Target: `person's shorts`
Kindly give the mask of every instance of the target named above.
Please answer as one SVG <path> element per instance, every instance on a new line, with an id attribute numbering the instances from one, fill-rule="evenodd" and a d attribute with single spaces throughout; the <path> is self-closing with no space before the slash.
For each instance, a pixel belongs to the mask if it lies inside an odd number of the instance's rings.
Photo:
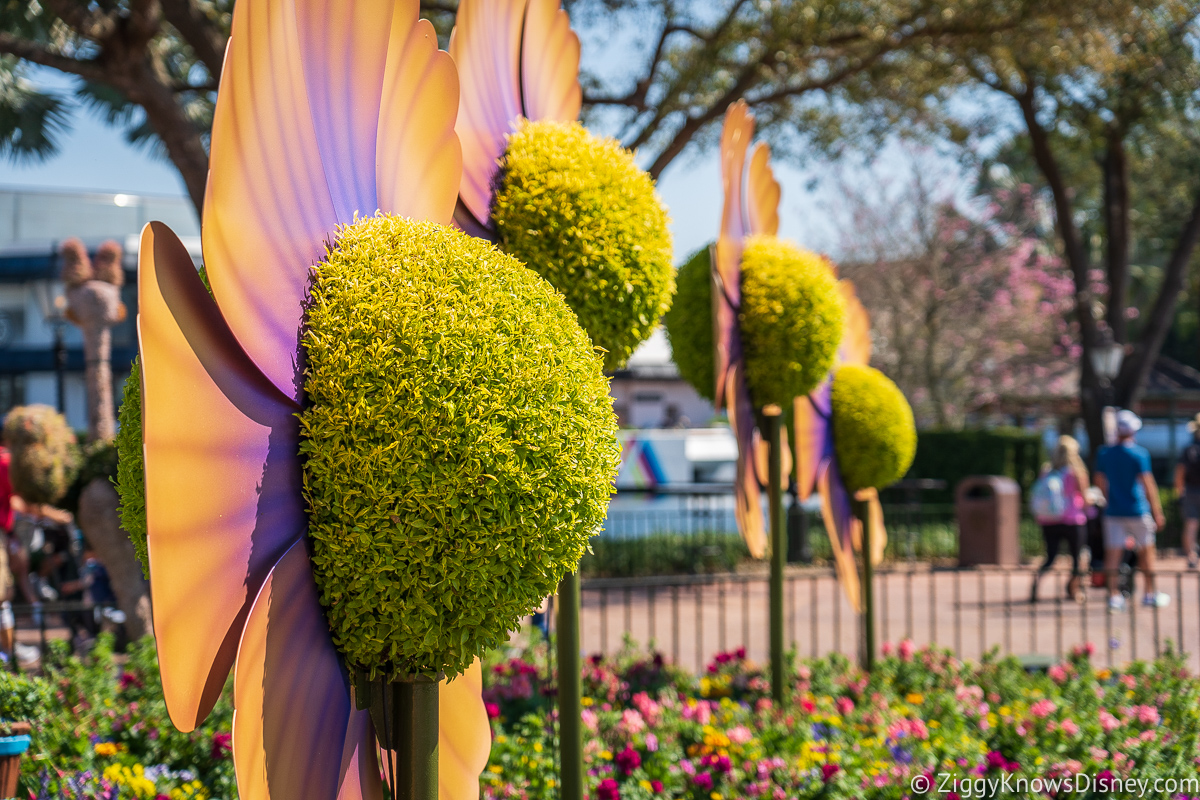
<path id="1" fill-rule="evenodd" d="M 1127 538 L 1132 537 L 1137 549 L 1156 546 L 1156 527 L 1153 517 L 1149 514 L 1139 517 L 1104 517 L 1104 526 L 1105 548 L 1110 549 L 1125 549 Z"/>
<path id="2" fill-rule="evenodd" d="M 10 601 L 5 601 L 0 604 L 0 630 L 10 630 L 15 628 L 15 619 Z"/>
<path id="3" fill-rule="evenodd" d="M 1194 520 L 1200 520 L 1200 488 L 1189 488 L 1184 493 L 1181 500 L 1182 510 L 1185 519 Z"/>

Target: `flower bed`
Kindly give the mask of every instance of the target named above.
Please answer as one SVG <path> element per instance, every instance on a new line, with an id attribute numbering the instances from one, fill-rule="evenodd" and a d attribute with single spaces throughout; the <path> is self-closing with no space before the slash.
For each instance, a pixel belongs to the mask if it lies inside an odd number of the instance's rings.
<path id="1" fill-rule="evenodd" d="M 980 664 L 961 664 L 946 651 L 901 645 L 888 651 L 870 677 L 839 656 L 800 663 L 792 672 L 792 701 L 783 709 L 773 706 L 764 674 L 738 652 L 720 655 L 698 681 L 654 655 L 627 650 L 615 658 L 592 658 L 585 664 L 585 763 L 595 800 L 670 798 L 729 800 L 736 798 L 911 798 L 914 778 L 961 797 L 1119 797 L 1122 793 L 1098 791 L 1097 780 L 1147 780 L 1145 797 L 1200 797 L 1200 683 L 1173 654 L 1114 673 L 1093 664 L 1086 649 L 1043 674 L 1027 674 L 1015 660 L 989 657 Z M 22 798 L 183 799 L 236 797 L 228 734 L 231 710 L 224 699 L 202 729 L 183 735 L 170 726 L 163 704 L 151 642 L 136 645 L 127 663 L 118 667 L 105 640 L 86 661 L 55 653 L 45 681 L 0 674 L 0 703 L 19 694 L 25 706 L 39 705 L 30 757 L 24 761 Z M 481 781 L 484 798 L 558 798 L 557 747 L 544 643 L 525 650 L 493 654 L 487 664 L 486 702 L 495 729 L 491 761 Z"/>

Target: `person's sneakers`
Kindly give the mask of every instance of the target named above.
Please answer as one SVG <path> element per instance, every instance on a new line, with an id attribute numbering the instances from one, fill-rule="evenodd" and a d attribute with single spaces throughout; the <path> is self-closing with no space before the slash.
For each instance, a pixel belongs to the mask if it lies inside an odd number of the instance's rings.
<path id="1" fill-rule="evenodd" d="M 1108 607 L 1110 612 L 1117 612 L 1124 611 L 1126 607 L 1126 602 L 1124 597 L 1120 595 L 1109 596 Z"/>
<path id="2" fill-rule="evenodd" d="M 1143 598 L 1142 605 L 1148 607 L 1152 607 L 1162 608 L 1167 607 L 1170 603 L 1170 595 L 1163 592 L 1158 592 L 1154 594 L 1146 594 Z"/>
<path id="3" fill-rule="evenodd" d="M 1196 570 L 1198 563 L 1197 557 L 1195 553 L 1191 553 L 1193 554 L 1189 554 L 1187 561 L 1187 568 L 1190 570 Z"/>
<path id="4" fill-rule="evenodd" d="M 26 645 L 18 642 L 14 644 L 15 655 L 18 663 L 22 666 L 26 666 L 37 662 L 40 658 L 40 651 L 38 647 L 30 645 Z"/>

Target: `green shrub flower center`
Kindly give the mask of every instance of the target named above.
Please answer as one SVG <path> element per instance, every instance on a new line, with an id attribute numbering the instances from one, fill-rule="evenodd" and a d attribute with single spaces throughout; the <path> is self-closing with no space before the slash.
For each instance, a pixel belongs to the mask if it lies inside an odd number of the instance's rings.
<path id="1" fill-rule="evenodd" d="M 315 268 L 302 342 L 307 359 L 305 388 L 309 404 L 301 415 L 303 476 L 316 578 L 335 642 L 351 667 L 388 678 L 464 670 L 477 654 L 500 644 L 578 562 L 589 539 L 602 525 L 619 457 L 615 421 L 600 358 L 561 296 L 540 277 L 488 244 L 446 227 L 380 215 L 341 228 L 325 260 Z"/>
<path id="2" fill-rule="evenodd" d="M 917 436 L 912 410 L 900 389 L 880 371 L 867 366 L 848 364 L 839 367 L 834 376 L 831 395 L 834 443 L 840 471 L 847 489 L 852 492 L 867 488 L 884 488 L 898 480 L 907 472 L 915 456 Z"/>
<path id="3" fill-rule="evenodd" d="M 606 369 L 622 367 L 637 345 L 648 337 L 669 305 L 673 289 L 672 249 L 667 213 L 655 192 L 653 180 L 635 164 L 632 154 L 614 140 L 593 136 L 578 123 L 524 122 L 510 138 L 501 162 L 501 176 L 490 213 L 502 248 L 548 280 L 564 297 L 595 345 L 605 350 Z"/>
<path id="4" fill-rule="evenodd" d="M 741 303 L 739 325 L 745 354 L 746 376 L 755 407 L 774 404 L 790 410 L 794 398 L 808 394 L 819 385 L 831 368 L 844 331 L 845 304 L 829 262 L 821 256 L 801 249 L 789 242 L 770 236 L 749 237 L 744 248 L 741 271 Z"/>

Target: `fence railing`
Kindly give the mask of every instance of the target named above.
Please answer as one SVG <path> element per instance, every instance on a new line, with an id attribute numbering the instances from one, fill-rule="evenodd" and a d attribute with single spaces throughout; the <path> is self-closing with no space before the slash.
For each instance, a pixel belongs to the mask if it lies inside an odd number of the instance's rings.
<path id="1" fill-rule="evenodd" d="M 977 659 L 994 647 L 1007 654 L 1061 658 L 1076 646 L 1091 642 L 1097 647 L 1096 663 L 1115 665 L 1156 656 L 1169 645 L 1191 654 L 1191 664 L 1200 671 L 1200 572 L 1159 571 L 1157 588 L 1173 596 L 1167 608 L 1140 606 L 1142 576 L 1125 612 L 1109 613 L 1106 588 L 1089 588 L 1084 604 L 1066 598 L 1067 572 L 1055 570 L 1040 580 L 1039 603 L 1029 602 L 1034 569 L 931 569 L 919 564 L 912 568 L 888 568 L 877 572 L 877 641 L 889 644 L 908 638 L 917 645 L 936 644 L 950 648 L 962 658 Z M 581 644 L 585 652 L 614 653 L 627 640 L 639 647 L 653 646 L 680 666 L 699 671 L 718 653 L 744 647 L 749 657 L 763 664 L 768 660 L 768 577 L 764 573 L 584 580 L 582 589 Z M 831 571 L 812 568 L 791 570 L 785 578 L 785 639 L 801 658 L 837 652 L 856 658 L 859 622 Z"/>

